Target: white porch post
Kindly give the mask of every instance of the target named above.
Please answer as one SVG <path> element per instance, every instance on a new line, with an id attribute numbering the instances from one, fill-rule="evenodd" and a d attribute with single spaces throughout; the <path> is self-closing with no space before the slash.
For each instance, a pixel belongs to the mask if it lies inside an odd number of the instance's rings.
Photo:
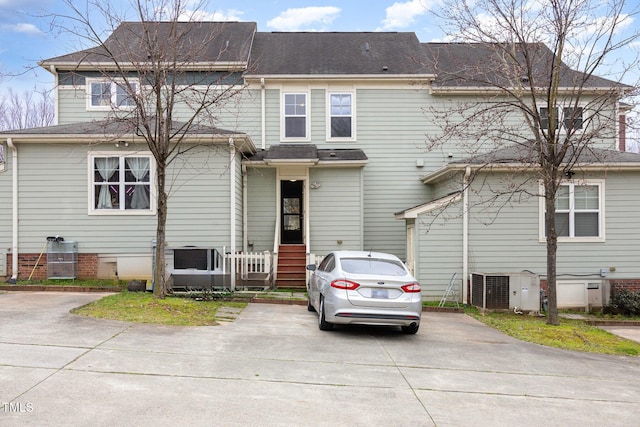
<path id="1" fill-rule="evenodd" d="M 15 283 L 18 277 L 19 263 L 18 264 L 19 250 L 18 242 L 19 238 L 18 227 L 19 222 L 18 217 L 19 212 L 18 205 L 18 192 L 19 188 L 18 181 L 18 152 L 17 148 L 13 143 L 12 138 L 8 137 L 7 140 L 7 144 L 12 153 L 12 276 L 10 279 L 10 283 Z"/>
<path id="2" fill-rule="evenodd" d="M 235 178 L 236 172 L 235 151 L 234 141 L 232 137 L 229 137 L 229 145 L 230 155 L 229 159 L 230 163 L 230 241 L 231 251 L 230 280 L 230 287 L 231 291 L 235 291 L 236 279 L 236 264 L 235 260 L 236 242 L 236 194 L 235 187 L 236 183 Z"/>

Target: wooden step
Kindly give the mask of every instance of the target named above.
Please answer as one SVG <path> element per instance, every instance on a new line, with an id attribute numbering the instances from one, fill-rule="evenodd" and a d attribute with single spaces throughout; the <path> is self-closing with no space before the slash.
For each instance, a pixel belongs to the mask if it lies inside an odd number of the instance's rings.
<path id="1" fill-rule="evenodd" d="M 276 287 L 281 288 L 306 289 L 306 245 L 280 245 L 278 255 L 278 261 Z"/>

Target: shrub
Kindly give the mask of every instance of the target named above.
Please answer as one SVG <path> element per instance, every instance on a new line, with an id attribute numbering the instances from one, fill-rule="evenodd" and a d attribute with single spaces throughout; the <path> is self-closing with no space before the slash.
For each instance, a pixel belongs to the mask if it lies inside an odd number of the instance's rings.
<path id="1" fill-rule="evenodd" d="M 628 316 L 640 316 L 640 292 L 634 292 L 627 289 L 616 289 L 613 294 L 609 305 L 603 310 L 605 313 L 616 314 L 620 314 Z"/>

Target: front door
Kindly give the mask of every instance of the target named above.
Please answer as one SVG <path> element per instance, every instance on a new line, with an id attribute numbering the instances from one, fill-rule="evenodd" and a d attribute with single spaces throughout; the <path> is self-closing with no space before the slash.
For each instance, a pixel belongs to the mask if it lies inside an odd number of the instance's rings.
<path id="1" fill-rule="evenodd" d="M 281 182 L 281 243 L 286 244 L 303 244 L 303 181 L 299 180 L 292 181 L 286 180 Z"/>

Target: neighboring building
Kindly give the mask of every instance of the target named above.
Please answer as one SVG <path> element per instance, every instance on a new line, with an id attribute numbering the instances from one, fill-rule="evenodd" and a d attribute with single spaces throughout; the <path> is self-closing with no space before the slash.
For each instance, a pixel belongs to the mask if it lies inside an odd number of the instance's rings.
<path id="1" fill-rule="evenodd" d="M 465 176 L 472 172 L 482 174 L 488 169 L 477 167 L 482 159 L 465 152 L 466 142 L 452 140 L 450 146 L 428 151 L 427 135 L 441 131 L 429 107 L 446 105 L 456 99 L 483 103 L 487 87 L 467 87 L 449 76 L 458 64 L 482 59 L 465 45 L 420 43 L 414 33 L 259 33 L 254 23 L 185 23 L 199 31 L 219 33 L 225 49 L 202 54 L 201 62 L 192 67 L 236 74 L 239 95 L 212 119 L 191 132 L 185 143 L 194 148 L 178 158 L 172 167 L 167 234 L 169 266 L 181 283 L 180 270 L 216 270 L 229 255 L 267 252 L 280 287 L 304 286 L 304 264 L 335 249 L 368 249 L 393 253 L 404 259 L 423 285 L 425 298 L 439 299 L 454 272 L 460 282 L 472 272 L 545 272 L 545 245 L 540 226 L 540 207 L 537 197 L 509 202 L 494 215 L 475 209 L 474 197 L 482 197 L 483 189 L 472 186 L 497 182 L 523 163 L 489 171 L 486 178 L 464 188 Z M 0 251 L 6 248 L 6 276 L 46 277 L 46 262 L 36 263 L 48 237 L 57 236 L 77 243 L 79 277 L 150 278 L 155 229 L 154 158 L 131 130 L 109 127 L 114 105 L 127 104 L 118 88 L 91 65 L 100 62 L 91 49 L 41 62 L 56 77 L 56 126 L 0 133 L 0 143 L 6 146 L 6 170 L 0 174 Z M 592 196 L 597 206 L 588 211 L 588 239 L 580 238 L 573 227 L 559 251 L 559 273 L 579 277 L 585 287 L 604 278 L 622 282 L 640 280 L 640 267 L 635 258 L 640 227 L 636 226 L 629 200 L 637 200 L 640 157 L 616 152 L 606 164 L 597 161 L 581 172 L 579 183 L 568 179 L 566 198 L 576 198 L 575 184 Z M 110 42 L 126 40 L 139 24 L 125 23 L 112 34 Z M 614 128 L 612 137 L 603 139 L 600 149 L 616 150 L 620 141 Z M 222 284 L 233 286 L 247 285 L 244 267 L 238 266 L 238 278 Z M 573 208 L 561 213 L 571 223 L 582 214 Z M 200 262 L 188 255 L 189 246 L 203 248 Z M 611 88 L 612 82 L 595 78 L 593 86 Z M 502 150 L 487 163 L 504 163 Z"/>

